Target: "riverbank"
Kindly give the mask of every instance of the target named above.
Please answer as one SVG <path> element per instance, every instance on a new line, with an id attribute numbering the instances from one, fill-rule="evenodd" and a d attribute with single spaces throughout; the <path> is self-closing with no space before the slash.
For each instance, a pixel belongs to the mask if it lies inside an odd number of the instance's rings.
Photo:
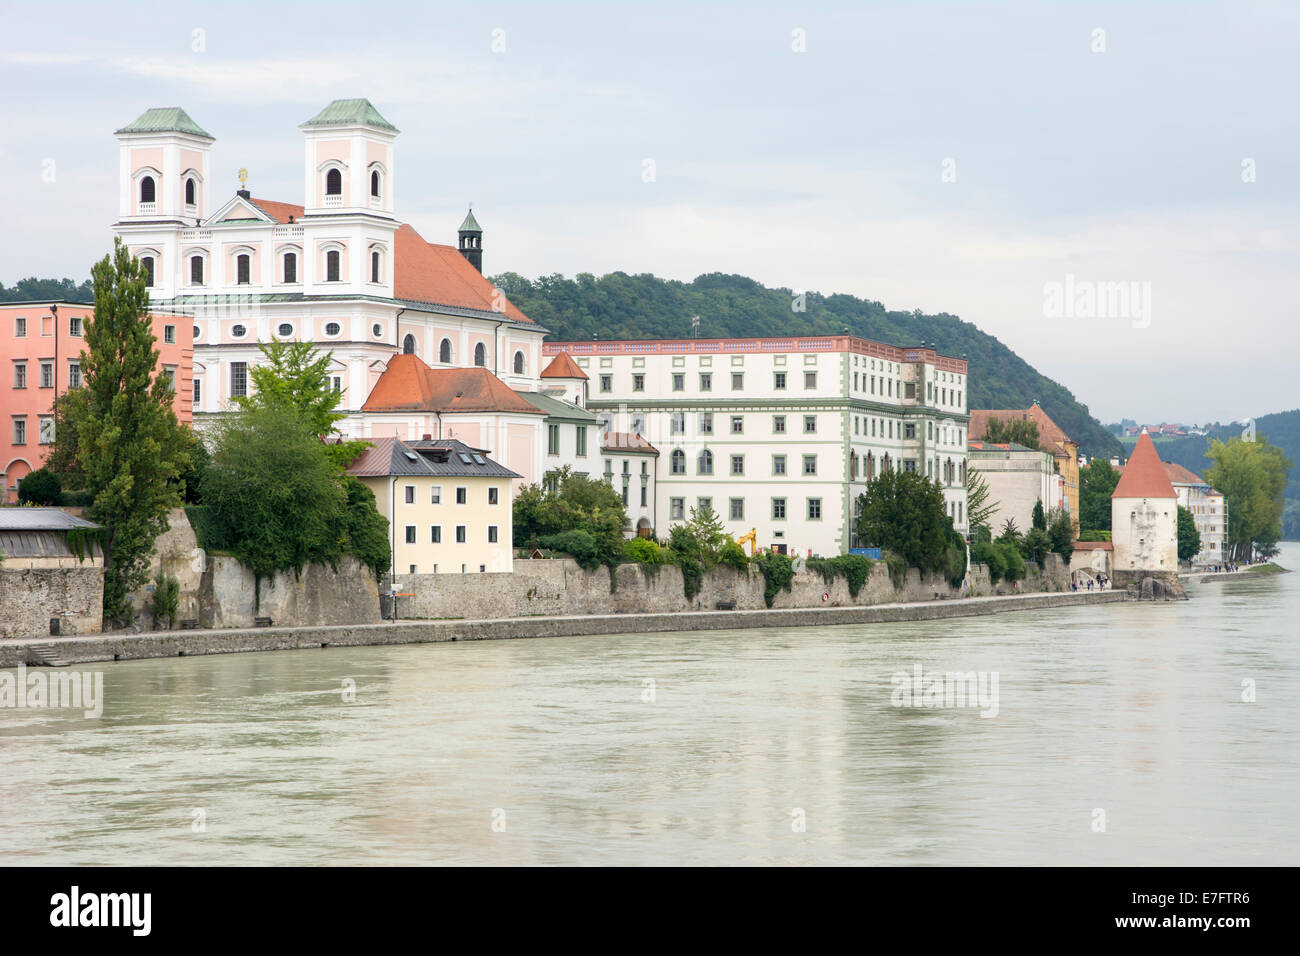
<path id="1" fill-rule="evenodd" d="M 216 629 L 93 635 L 43 640 L 7 640 L 0 642 L 0 667 L 48 664 L 77 664 L 184 656 L 332 647 L 643 633 L 666 631 L 739 629 L 762 627 L 817 628 L 831 625 L 932 620 L 1081 605 L 1121 603 L 1132 599 L 1126 590 L 1094 592 L 1038 593 L 852 607 L 532 617 L 480 620 L 400 621 L 369 625 Z"/>
<path id="2" fill-rule="evenodd" d="M 1290 570 L 1274 563 L 1270 562 L 1262 564 L 1258 564 L 1242 567 L 1235 571 L 1223 571 L 1219 572 L 1197 571 L 1183 572 L 1179 574 L 1179 580 L 1192 580 L 1198 583 L 1207 583 L 1223 579 L 1237 578 L 1263 574 L 1277 574 L 1290 573 Z"/>

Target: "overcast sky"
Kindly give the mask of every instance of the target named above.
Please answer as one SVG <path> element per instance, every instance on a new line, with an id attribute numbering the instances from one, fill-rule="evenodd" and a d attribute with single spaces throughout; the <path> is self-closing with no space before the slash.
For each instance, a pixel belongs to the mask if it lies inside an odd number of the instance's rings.
<path id="1" fill-rule="evenodd" d="M 152 106 L 181 106 L 213 136 L 216 196 L 237 188 L 235 170 L 247 166 L 254 196 L 302 202 L 302 142 L 297 126 L 334 98 L 367 97 L 398 129 L 395 179 L 399 214 L 432 241 L 451 242 L 469 200 L 484 230 L 485 270 L 526 274 L 637 271 L 686 280 L 713 270 L 746 275 L 772 286 L 857 294 L 898 309 L 952 312 L 995 335 L 1044 373 L 1066 385 L 1102 419 L 1226 420 L 1299 406 L 1300 212 L 1300 5 L 1294 2 L 933 4 L 485 3 L 16 4 L 0 1 L 0 174 L 12 187 L 0 232 L 0 282 L 31 275 L 82 279 L 107 248 L 116 208 L 117 148 L 112 132 Z M 1094 283 L 1136 283 L 1123 316 L 1052 314 L 1068 279 L 1080 311 Z"/>

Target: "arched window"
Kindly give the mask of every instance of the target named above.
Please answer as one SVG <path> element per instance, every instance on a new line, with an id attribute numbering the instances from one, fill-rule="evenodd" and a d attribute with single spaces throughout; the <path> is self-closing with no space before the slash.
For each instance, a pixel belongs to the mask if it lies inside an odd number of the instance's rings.
<path id="1" fill-rule="evenodd" d="M 445 364 L 450 364 L 452 361 L 452 347 L 449 339 L 445 338 L 441 341 L 439 348 L 439 362 Z"/>
<path id="2" fill-rule="evenodd" d="M 484 344 L 480 342 L 475 346 L 474 355 L 474 365 L 481 367 L 485 366 L 485 348 Z"/>
<path id="3" fill-rule="evenodd" d="M 678 475 L 686 473 L 686 457 L 684 452 L 680 449 L 675 449 L 670 455 L 671 463 L 671 474 Z"/>
<path id="4" fill-rule="evenodd" d="M 140 186 L 140 201 L 143 203 L 155 203 L 156 189 L 155 179 L 151 176 L 145 176 L 141 179 Z"/>
<path id="5" fill-rule="evenodd" d="M 379 198 L 381 194 L 380 189 L 380 176 L 379 171 L 375 170 L 371 172 L 370 183 L 370 194 L 372 197 Z"/>
<path id="6" fill-rule="evenodd" d="M 703 449 L 698 458 L 698 474 L 703 475 L 713 475 L 713 454 L 707 449 Z"/>
<path id="7" fill-rule="evenodd" d="M 237 275 L 237 284 L 250 284 L 250 256 L 246 254 L 242 254 L 236 257 Z"/>
<path id="8" fill-rule="evenodd" d="M 194 206 L 196 203 L 196 185 L 195 180 L 191 178 L 187 178 L 185 182 L 185 204 L 188 206 Z"/>
<path id="9" fill-rule="evenodd" d="M 155 279 L 155 262 L 153 256 L 145 256 L 140 261 L 145 280 L 145 287 L 153 287 Z"/>
<path id="10" fill-rule="evenodd" d="M 331 250 L 326 253 L 326 281 L 335 282 L 340 281 L 340 262 L 341 256 L 339 251 L 335 250 Z"/>
<path id="11" fill-rule="evenodd" d="M 408 334 L 404 337 L 403 344 L 403 354 L 415 354 L 415 348 L 416 344 L 413 335 Z"/>
<path id="12" fill-rule="evenodd" d="M 874 453 L 868 452 L 866 456 L 865 465 L 865 476 L 867 481 L 873 480 L 875 476 L 874 473 L 875 464 Z"/>
<path id="13" fill-rule="evenodd" d="M 856 452 L 851 453 L 850 466 L 850 480 L 856 480 L 858 472 L 858 457 Z"/>
<path id="14" fill-rule="evenodd" d="M 336 195 L 341 196 L 342 192 L 342 181 L 341 172 L 337 169 L 330 169 L 326 175 L 326 195 Z"/>
<path id="15" fill-rule="evenodd" d="M 379 251 L 372 251 L 371 256 L 371 282 L 378 283 L 381 281 L 381 259 Z"/>
<path id="16" fill-rule="evenodd" d="M 196 255 L 190 258 L 190 281 L 192 285 L 203 286 L 204 272 L 204 262 L 202 256 Z"/>
<path id="17" fill-rule="evenodd" d="M 514 358 L 514 373 L 520 375 L 524 374 L 525 368 L 525 359 L 522 351 L 516 351 Z"/>
<path id="18" fill-rule="evenodd" d="M 287 284 L 293 284 L 297 283 L 297 257 L 296 253 L 290 252 L 284 254 L 283 263 L 283 281 Z"/>

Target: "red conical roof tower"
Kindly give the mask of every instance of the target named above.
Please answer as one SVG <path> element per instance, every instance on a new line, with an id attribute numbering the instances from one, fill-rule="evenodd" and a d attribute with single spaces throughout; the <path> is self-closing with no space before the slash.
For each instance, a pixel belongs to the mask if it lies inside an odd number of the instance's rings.
<path id="1" fill-rule="evenodd" d="M 1137 442 L 1133 452 L 1125 466 L 1121 477 L 1111 498 L 1176 498 L 1175 492 L 1149 434 L 1144 430 Z"/>

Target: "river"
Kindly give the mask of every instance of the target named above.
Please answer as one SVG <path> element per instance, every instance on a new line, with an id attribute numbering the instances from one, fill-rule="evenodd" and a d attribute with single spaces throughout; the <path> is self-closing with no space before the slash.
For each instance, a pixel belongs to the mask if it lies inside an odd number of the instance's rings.
<path id="1" fill-rule="evenodd" d="M 65 709 L 0 709 L 0 863 L 9 864 L 1246 864 L 1295 864 L 1300 838 L 1300 663 L 1300 573 L 1192 584 L 1190 602 L 1070 608 L 931 622 L 327 649 L 85 665 L 103 672 L 103 715 Z M 893 674 L 912 675 L 974 671 L 997 677 L 997 707 L 899 707 Z M 1300 544 L 1286 544 L 1279 563 L 1300 569 Z"/>

